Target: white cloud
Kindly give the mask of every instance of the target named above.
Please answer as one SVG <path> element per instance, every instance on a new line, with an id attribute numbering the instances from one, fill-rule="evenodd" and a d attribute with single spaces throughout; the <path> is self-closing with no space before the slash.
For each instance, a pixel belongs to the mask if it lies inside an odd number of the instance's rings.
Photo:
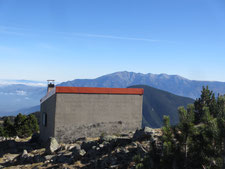
<path id="1" fill-rule="evenodd" d="M 0 86 L 4 86 L 8 85 L 19 84 L 30 86 L 45 87 L 46 87 L 46 82 L 38 81 L 29 81 L 25 82 L 27 81 L 14 80 L 10 80 L 0 79 Z"/>
<path id="2" fill-rule="evenodd" d="M 15 95 L 15 93 L 10 92 L 6 93 L 8 92 L 0 92 L 0 95 Z"/>
<path id="3" fill-rule="evenodd" d="M 24 91 L 22 90 L 17 90 L 16 93 L 18 95 L 24 96 L 28 94 Z"/>
<path id="4" fill-rule="evenodd" d="M 18 90 L 14 92 L 0 92 L 0 95 L 7 95 L 5 96 L 12 95 L 25 96 L 27 95 L 27 92 L 22 90 Z"/>

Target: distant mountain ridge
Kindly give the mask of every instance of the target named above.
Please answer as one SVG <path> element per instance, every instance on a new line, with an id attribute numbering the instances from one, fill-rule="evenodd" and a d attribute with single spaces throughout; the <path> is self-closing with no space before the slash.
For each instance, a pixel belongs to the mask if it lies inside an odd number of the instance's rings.
<path id="1" fill-rule="evenodd" d="M 37 86 L 42 87 L 46 86 L 46 82 L 41 81 L 27 80 L 20 80 L 4 79 L 0 79 L 0 86 L 12 85 L 21 84 L 19 85 L 33 86 Z"/>
<path id="2" fill-rule="evenodd" d="M 0 85 L 0 112 L 1 112 L 0 116 L 9 115 L 13 115 L 19 110 L 25 108 L 27 108 L 40 104 L 40 98 L 42 98 L 46 93 L 46 87 L 33 86 L 29 86 L 22 84 L 12 84 L 8 85 Z"/>
<path id="3" fill-rule="evenodd" d="M 68 86 L 91 87 L 115 87 L 119 88 L 121 87 L 123 88 L 134 85 L 146 85 L 172 93 L 180 96 L 189 97 L 195 99 L 199 97 L 202 89 L 202 86 L 204 86 L 208 85 L 210 89 L 214 91 L 216 93 L 225 94 L 225 82 L 220 82 L 200 81 L 196 81 L 187 79 L 177 75 L 158 74 L 152 74 L 150 73 L 146 74 L 138 73 L 123 71 L 124 72 L 118 72 L 106 75 L 93 79 L 77 79 L 70 81 L 64 82 L 59 84 L 59 86 Z"/>
<path id="4" fill-rule="evenodd" d="M 179 122 L 178 111 L 179 110 L 177 110 L 179 106 L 183 106 L 185 107 L 189 104 L 195 103 L 194 102 L 194 100 L 190 98 L 175 95 L 171 93 L 148 86 L 144 85 L 134 85 L 136 86 L 131 86 L 128 88 L 142 88 L 144 89 L 143 102 L 143 112 L 142 127 L 148 126 L 153 128 L 157 128 L 162 127 L 163 123 L 163 116 L 166 115 L 170 117 L 171 123 L 173 125 L 178 123 Z"/>
<path id="5" fill-rule="evenodd" d="M 219 82 L 197 81 L 189 80 L 180 76 L 175 75 L 159 74 L 153 74 L 149 73 L 147 74 L 137 73 L 124 71 L 122 72 L 118 72 L 106 75 L 93 79 L 77 79 L 70 81 L 64 82 L 59 84 L 59 86 L 68 86 L 91 87 L 112 87 L 123 88 L 134 85 L 146 85 L 162 90 L 181 96 L 193 98 L 194 99 L 199 97 L 201 93 L 202 87 L 208 85 L 210 90 L 212 90 L 216 93 L 225 94 L 225 82 Z M 35 106 L 40 104 L 40 100 L 46 93 L 46 87 L 38 86 L 39 82 L 35 81 L 23 80 L 12 80 L 9 82 L 5 80 L 0 81 L 0 116 L 11 114 L 15 114 L 19 110 L 23 110 L 23 112 L 27 112 L 27 108 Z M 23 83 L 21 84 L 10 84 L 12 83 Z"/>

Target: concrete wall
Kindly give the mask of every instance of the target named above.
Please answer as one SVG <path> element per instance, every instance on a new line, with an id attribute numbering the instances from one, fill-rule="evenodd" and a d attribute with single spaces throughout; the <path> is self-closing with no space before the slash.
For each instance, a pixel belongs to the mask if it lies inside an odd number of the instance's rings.
<path id="1" fill-rule="evenodd" d="M 41 139 L 45 142 L 50 137 L 54 137 L 54 131 L 55 119 L 55 115 L 56 99 L 56 94 L 55 94 L 49 98 L 41 104 L 41 108 L 40 121 L 40 133 Z M 45 113 L 47 114 L 47 126 L 43 126 L 42 123 L 43 119 L 41 118 L 43 118 L 42 114 Z"/>
<path id="2" fill-rule="evenodd" d="M 55 121 L 55 136 L 59 142 L 67 142 L 71 141 L 80 137 L 90 137 L 97 136 L 103 133 L 107 133 L 112 134 L 125 132 L 136 129 L 141 127 L 142 115 L 142 105 L 143 95 L 130 95 L 108 94 L 66 94 L 58 93 L 57 95 Z"/>

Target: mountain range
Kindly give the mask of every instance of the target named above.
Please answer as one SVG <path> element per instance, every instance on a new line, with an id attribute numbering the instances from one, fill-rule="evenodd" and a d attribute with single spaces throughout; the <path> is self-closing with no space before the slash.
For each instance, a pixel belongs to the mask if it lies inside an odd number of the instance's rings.
<path id="1" fill-rule="evenodd" d="M 202 89 L 202 86 L 204 86 L 208 85 L 210 90 L 211 89 L 216 93 L 225 94 L 225 82 L 198 81 L 193 80 L 189 80 L 180 76 L 176 75 L 158 74 L 153 74 L 149 73 L 147 74 L 137 73 L 124 71 L 122 72 L 118 72 L 102 76 L 95 79 L 76 79 L 72 81 L 70 81 L 64 82 L 58 85 L 63 86 L 71 86 L 90 87 L 88 86 L 97 87 L 118 87 L 118 88 L 122 87 L 122 88 L 134 85 L 146 85 L 172 93 L 180 96 L 189 97 L 195 99 L 199 97 Z"/>
<path id="2" fill-rule="evenodd" d="M 189 104 L 193 103 L 194 101 L 193 99 L 185 97 L 175 95 L 149 86 L 143 85 L 134 85 L 136 86 L 131 86 L 128 88 L 142 88 L 144 89 L 143 102 L 143 112 L 142 127 L 149 126 L 147 127 L 157 128 L 161 127 L 163 124 L 163 116 L 165 115 L 170 117 L 171 123 L 173 125 L 178 123 L 179 121 L 178 112 L 177 108 L 180 106 L 184 106 L 185 107 Z"/>
<path id="3" fill-rule="evenodd" d="M 195 99 L 199 97 L 203 86 L 208 85 L 210 90 L 212 90 L 216 93 L 225 94 L 225 82 L 198 81 L 190 80 L 177 75 L 157 74 L 153 74 L 149 73 L 147 74 L 137 73 L 124 71 L 122 72 L 118 72 L 106 75 L 93 79 L 77 79 L 70 81 L 64 82 L 57 85 L 61 86 L 65 86 L 96 87 L 115 87 L 122 88 L 135 85 L 146 85 L 162 90 L 169 92 L 173 94 L 181 96 L 188 97 Z M 36 106 L 40 104 L 40 99 L 45 95 L 46 91 L 46 87 L 30 85 L 36 82 L 32 81 L 28 81 L 24 80 L 20 82 L 24 84 L 2 84 L 0 79 L 0 116 L 11 114 L 12 115 L 17 113 L 22 110 L 26 112 L 30 107 Z"/>
<path id="4" fill-rule="evenodd" d="M 13 84 L 7 85 L 3 84 L 5 85 L 0 85 L 0 116 L 9 115 L 14 115 L 21 111 L 19 110 L 22 109 L 29 108 L 31 107 L 40 104 L 40 98 L 42 98 L 46 93 L 46 87 L 35 86 L 31 86 L 22 84 Z"/>

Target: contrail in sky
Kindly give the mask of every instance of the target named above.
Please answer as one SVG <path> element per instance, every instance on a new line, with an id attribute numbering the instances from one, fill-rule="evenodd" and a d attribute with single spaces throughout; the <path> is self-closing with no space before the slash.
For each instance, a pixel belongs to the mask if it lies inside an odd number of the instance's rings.
<path id="1" fill-rule="evenodd" d="M 122 40 L 137 41 L 154 42 L 166 42 L 171 43 L 171 41 L 161 40 L 147 38 L 133 37 L 117 36 L 113 35 L 101 34 L 83 33 L 66 32 L 62 32 L 43 30 L 36 30 L 20 28 L 16 27 L 12 27 L 4 26 L 0 25 L 0 34 L 4 34 L 22 36 L 37 36 L 43 33 L 60 34 L 65 36 L 65 38 L 79 37 L 100 38 L 109 39 Z"/>

